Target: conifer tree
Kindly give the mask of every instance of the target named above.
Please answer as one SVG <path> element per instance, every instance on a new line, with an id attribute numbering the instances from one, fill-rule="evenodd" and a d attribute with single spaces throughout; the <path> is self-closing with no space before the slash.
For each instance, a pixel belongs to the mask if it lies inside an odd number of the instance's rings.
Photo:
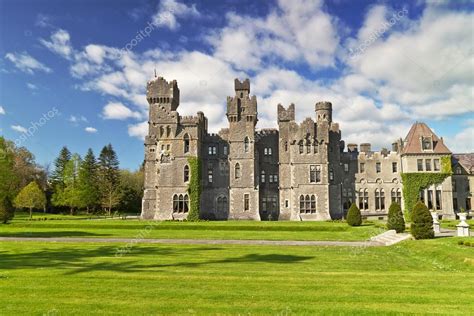
<path id="1" fill-rule="evenodd" d="M 387 225 L 387 229 L 391 230 L 395 230 L 398 233 L 403 233 L 405 230 L 405 223 L 403 215 L 401 208 L 399 204 L 395 202 L 393 202 L 390 206 L 388 216 Z"/>
<path id="2" fill-rule="evenodd" d="M 99 172 L 98 170 L 101 196 L 101 204 L 109 216 L 111 214 L 112 208 L 119 204 L 121 195 L 120 190 L 120 183 L 119 162 L 116 154 L 111 144 L 109 144 L 103 148 L 100 154 L 99 159 Z"/>
<path id="3" fill-rule="evenodd" d="M 99 202 L 100 196 L 99 187 L 97 182 L 98 180 L 98 167 L 97 162 L 92 149 L 89 149 L 86 155 L 80 165 L 78 175 L 78 184 L 80 207 L 86 208 L 89 214 L 90 209 L 100 204 Z"/>
<path id="4" fill-rule="evenodd" d="M 360 226 L 362 223 L 362 219 L 361 214 L 359 209 L 355 203 L 352 203 L 351 207 L 349 209 L 347 216 L 347 223 L 351 226 Z"/>
<path id="5" fill-rule="evenodd" d="M 423 202 L 419 201 L 414 207 L 412 213 L 411 233 L 415 239 L 430 239 L 434 238 L 433 219 L 427 207 Z"/>

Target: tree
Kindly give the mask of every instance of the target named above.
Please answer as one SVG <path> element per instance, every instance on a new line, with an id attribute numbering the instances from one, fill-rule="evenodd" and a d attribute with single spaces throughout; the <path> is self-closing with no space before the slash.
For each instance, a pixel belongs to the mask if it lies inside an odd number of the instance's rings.
<path id="1" fill-rule="evenodd" d="M 14 217 L 14 209 L 10 200 L 9 197 L 3 196 L 4 197 L 0 197 L 0 220 L 4 225 Z"/>
<path id="2" fill-rule="evenodd" d="M 13 143 L 7 141 L 2 137 L 0 137 L 0 200 L 2 201 L 7 198 L 11 201 L 16 195 L 18 191 L 18 176 L 14 170 L 14 160 L 15 160 Z"/>
<path id="3" fill-rule="evenodd" d="M 427 207 L 423 202 L 419 201 L 414 207 L 412 213 L 411 233 L 415 239 L 430 239 L 434 238 L 433 219 Z"/>
<path id="4" fill-rule="evenodd" d="M 54 165 L 55 168 L 51 175 L 51 182 L 53 186 L 60 185 L 64 185 L 64 172 L 67 164 L 71 159 L 71 153 L 65 145 L 61 150 L 58 158 L 55 160 Z"/>
<path id="5" fill-rule="evenodd" d="M 53 205 L 57 206 L 68 207 L 72 216 L 75 209 L 81 207 L 79 190 L 78 179 L 78 174 L 79 166 L 81 163 L 81 159 L 78 154 L 74 154 L 64 167 L 63 171 L 63 175 L 61 176 L 63 183 L 58 183 L 55 187 L 55 191 L 53 195 L 52 200 Z"/>
<path id="6" fill-rule="evenodd" d="M 120 170 L 120 182 L 121 200 L 119 206 L 121 210 L 125 210 L 132 213 L 140 213 L 141 209 L 141 204 L 143 196 L 144 184 L 144 173 L 142 169 L 132 172 L 125 170 Z"/>
<path id="7" fill-rule="evenodd" d="M 359 209 L 354 202 L 351 206 L 349 209 L 347 216 L 347 221 L 348 225 L 353 226 L 360 226 L 362 223 L 362 219 L 361 214 Z"/>
<path id="8" fill-rule="evenodd" d="M 78 185 L 79 203 L 81 208 L 86 208 L 89 214 L 90 209 L 95 207 L 98 203 L 100 196 L 99 187 L 97 183 L 98 179 L 98 170 L 97 162 L 92 149 L 89 149 L 84 159 L 80 164 L 78 175 Z"/>
<path id="9" fill-rule="evenodd" d="M 106 210 L 107 214 L 111 215 L 112 208 L 118 205 L 120 201 L 121 195 L 119 184 L 120 178 L 119 167 L 119 163 L 115 152 L 111 144 L 109 144 L 103 148 L 100 154 L 99 159 L 99 180 L 101 196 L 101 203 L 102 207 Z"/>
<path id="10" fill-rule="evenodd" d="M 15 199 L 14 202 L 15 207 L 20 208 L 28 208 L 30 215 L 30 220 L 32 217 L 32 213 L 33 209 L 44 209 L 46 206 L 46 198 L 44 193 L 41 189 L 36 182 L 33 181 L 21 190 Z"/>
<path id="11" fill-rule="evenodd" d="M 401 208 L 399 204 L 395 202 L 393 202 L 390 206 L 388 215 L 387 228 L 387 229 L 391 230 L 395 230 L 398 233 L 403 233 L 405 230 L 405 223 L 403 215 Z"/>

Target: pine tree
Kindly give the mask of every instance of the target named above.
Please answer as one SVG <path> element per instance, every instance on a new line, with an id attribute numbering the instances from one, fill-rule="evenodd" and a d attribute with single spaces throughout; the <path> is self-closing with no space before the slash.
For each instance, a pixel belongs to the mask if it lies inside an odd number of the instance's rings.
<path id="1" fill-rule="evenodd" d="M 393 202 L 390 206 L 388 215 L 387 228 L 387 229 L 391 230 L 395 230 L 398 233 L 403 233 L 405 230 L 405 223 L 403 215 L 401 208 L 399 204 L 395 202 Z"/>
<path id="2" fill-rule="evenodd" d="M 99 204 L 100 193 L 99 192 L 99 187 L 97 183 L 98 179 L 98 167 L 97 162 L 92 149 L 89 149 L 84 159 L 81 163 L 79 168 L 78 179 L 78 185 L 80 205 L 82 208 L 86 208 L 89 214 L 90 209 Z"/>
<path id="3" fill-rule="evenodd" d="M 356 204 L 354 203 L 353 202 L 351 206 L 349 209 L 347 216 L 347 221 L 348 225 L 353 226 L 359 226 L 362 224 L 362 220 L 360 211 Z"/>
<path id="4" fill-rule="evenodd" d="M 111 214 L 112 208 L 118 205 L 120 201 L 121 194 L 119 185 L 120 179 L 119 166 L 119 162 L 116 154 L 111 144 L 109 144 L 103 148 L 100 154 L 99 159 L 99 178 L 101 197 L 101 204 L 109 215 Z"/>
<path id="5" fill-rule="evenodd" d="M 14 202 L 15 207 L 20 208 L 28 208 L 30 215 L 30 220 L 32 217 L 32 213 L 33 209 L 44 209 L 46 206 L 46 197 L 44 193 L 41 189 L 36 182 L 33 181 L 21 190 L 15 199 Z"/>
<path id="6" fill-rule="evenodd" d="M 71 160 L 71 153 L 65 145 L 61 150 L 58 158 L 55 160 L 54 165 L 54 169 L 51 175 L 51 182 L 53 186 L 60 185 L 60 186 L 64 185 L 64 171 L 68 162 Z"/>
<path id="7" fill-rule="evenodd" d="M 411 233 L 415 239 L 430 239 L 434 238 L 433 221 L 432 216 L 427 207 L 423 202 L 419 201 L 414 207 L 412 213 Z"/>
<path id="8" fill-rule="evenodd" d="M 79 167 L 81 163 L 81 159 L 78 154 L 74 154 L 71 158 L 66 164 L 63 170 L 62 178 L 63 184 L 59 184 L 55 186 L 55 191 L 52 198 L 53 205 L 58 206 L 68 207 L 70 210 L 70 214 L 73 215 L 75 209 L 81 207 L 79 190 L 78 179 L 78 173 Z"/>

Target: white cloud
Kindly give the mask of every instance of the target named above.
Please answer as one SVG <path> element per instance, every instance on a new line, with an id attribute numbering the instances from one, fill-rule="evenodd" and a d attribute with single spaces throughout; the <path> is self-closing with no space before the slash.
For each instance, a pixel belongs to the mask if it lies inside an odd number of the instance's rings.
<path id="1" fill-rule="evenodd" d="M 91 133 L 97 133 L 98 131 L 96 128 L 92 127 L 86 127 L 85 130 L 86 132 Z"/>
<path id="2" fill-rule="evenodd" d="M 49 41 L 40 38 L 40 43 L 42 44 L 51 51 L 67 59 L 71 58 L 73 51 L 70 40 L 70 36 L 68 32 L 62 29 L 59 29 L 52 34 Z"/>
<path id="3" fill-rule="evenodd" d="M 42 71 L 48 73 L 52 72 L 52 70 L 25 52 L 21 53 L 7 53 L 4 57 L 15 65 L 15 67 L 26 73 L 30 74 L 34 74 L 35 71 Z"/>
<path id="4" fill-rule="evenodd" d="M 128 107 L 119 102 L 110 102 L 104 107 L 102 115 L 104 119 L 109 119 L 124 120 L 129 118 L 133 118 L 140 119 L 142 115 L 138 112 L 131 111 Z"/>
<path id="5" fill-rule="evenodd" d="M 447 137 L 447 141 L 446 139 L 445 142 L 451 151 L 457 153 L 474 153 L 474 126 L 470 125 L 452 137 Z"/>
<path id="6" fill-rule="evenodd" d="M 69 121 L 75 124 L 81 123 L 81 122 L 85 123 L 88 122 L 87 118 L 81 115 L 82 116 L 79 116 L 71 115 L 68 120 Z"/>
<path id="7" fill-rule="evenodd" d="M 128 126 L 128 134 L 133 137 L 137 137 L 143 140 L 148 133 L 148 122 L 146 121 L 136 124 L 133 124 Z"/>
<path id="8" fill-rule="evenodd" d="M 11 128 L 15 131 L 22 133 L 26 133 L 27 131 L 28 130 L 24 127 L 20 125 L 12 125 Z"/>
<path id="9" fill-rule="evenodd" d="M 153 15 L 152 20 L 153 25 L 160 27 L 166 27 L 172 30 L 178 29 L 180 25 L 177 18 L 190 17 L 196 17 L 201 16 L 195 5 L 188 6 L 185 4 L 175 0 L 162 0 L 159 5 L 157 12 Z"/>
<path id="10" fill-rule="evenodd" d="M 5 115 L 6 113 L 3 107 L 1 105 L 0 107 L 0 115 Z"/>
<path id="11" fill-rule="evenodd" d="M 31 90 L 37 90 L 38 88 L 35 84 L 29 83 L 27 83 L 27 87 Z"/>

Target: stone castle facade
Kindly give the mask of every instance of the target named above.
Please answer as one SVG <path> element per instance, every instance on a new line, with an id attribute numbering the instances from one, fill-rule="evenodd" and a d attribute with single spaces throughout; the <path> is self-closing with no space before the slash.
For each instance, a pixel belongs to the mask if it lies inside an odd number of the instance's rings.
<path id="1" fill-rule="evenodd" d="M 178 112 L 180 92 L 176 81 L 167 82 L 161 76 L 147 83 L 147 99 L 150 105 L 149 133 L 145 141 L 145 189 L 142 208 L 142 218 L 159 220 L 186 219 L 190 208 L 189 183 L 191 177 L 189 157 L 197 157 L 201 162 L 201 179 L 200 218 L 222 220 L 233 219 L 262 220 L 326 220 L 343 218 L 352 202 L 357 203 L 364 217 L 386 218 L 392 200 L 403 205 L 401 172 L 440 172 L 442 157 L 453 155 L 441 139 L 425 123 L 415 123 L 404 140 L 400 139 L 393 143 L 391 150 L 371 151 L 371 144 L 345 144 L 341 137 L 340 127 L 332 118 L 332 104 L 328 102 L 316 102 L 313 118 L 307 118 L 299 124 L 295 119 L 295 105 L 291 104 L 286 108 L 278 104 L 278 129 L 255 129 L 258 120 L 257 97 L 250 94 L 250 80 L 235 80 L 235 94 L 227 98 L 227 118 L 230 125 L 216 134 L 208 134 L 208 120 L 201 111 L 195 116 L 180 116 Z M 470 209 L 471 185 L 459 201 L 453 177 L 446 178 L 442 184 L 428 188 L 420 192 L 420 198 L 432 209 L 448 218 L 454 217 L 456 209 L 462 207 Z M 474 168 L 464 167 L 463 179 L 455 180 L 456 184 L 472 182 Z M 454 171 L 458 166 L 458 160 L 454 159 Z"/>

